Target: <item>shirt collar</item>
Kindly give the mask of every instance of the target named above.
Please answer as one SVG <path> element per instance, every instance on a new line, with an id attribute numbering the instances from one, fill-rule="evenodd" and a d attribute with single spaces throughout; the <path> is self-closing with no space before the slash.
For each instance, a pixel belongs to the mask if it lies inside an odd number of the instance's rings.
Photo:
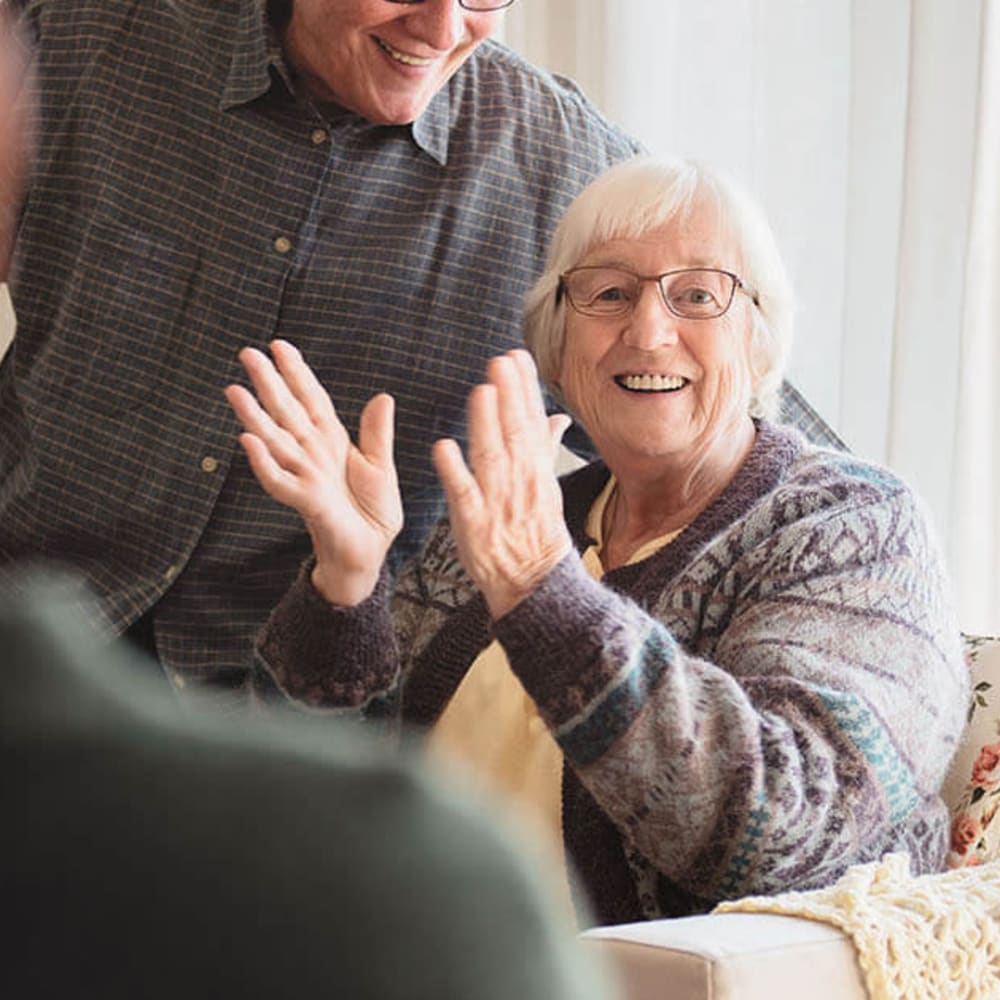
<path id="1" fill-rule="evenodd" d="M 422 115 L 409 127 L 414 143 L 443 167 L 447 164 L 451 111 L 451 91 L 450 84 L 446 84 L 430 102 Z"/>
<path id="2" fill-rule="evenodd" d="M 273 84 L 271 69 L 277 70 L 288 81 L 276 36 L 267 19 L 264 0 L 251 0 L 241 4 L 231 48 L 230 64 L 220 100 L 220 106 L 224 111 L 249 102 L 265 94 Z"/>
<path id="3" fill-rule="evenodd" d="M 594 542 L 593 547 L 599 551 L 603 545 L 603 520 L 605 509 L 617 482 L 613 474 L 609 477 L 603 488 L 591 505 L 587 518 L 585 528 L 586 533 Z"/>
<path id="4" fill-rule="evenodd" d="M 225 110 L 253 101 L 267 92 L 273 84 L 273 74 L 277 73 L 290 91 L 294 92 L 292 77 L 284 61 L 277 35 L 267 19 L 265 0 L 242 3 L 233 42 L 228 73 L 220 100 L 220 107 Z M 443 167 L 447 162 L 451 108 L 450 84 L 446 84 L 414 123 L 404 126 L 417 146 Z"/>
<path id="5" fill-rule="evenodd" d="M 585 529 L 588 536 L 593 539 L 593 543 L 583 554 L 585 564 L 595 579 L 601 579 L 604 573 L 600 558 L 604 543 L 603 523 L 606 508 L 617 485 L 617 481 L 614 475 L 610 475 L 607 482 L 593 503 L 588 514 Z M 642 544 L 629 555 L 625 565 L 630 565 L 641 561 L 654 554 L 672 541 L 685 529 L 682 527 L 665 533 Z"/>

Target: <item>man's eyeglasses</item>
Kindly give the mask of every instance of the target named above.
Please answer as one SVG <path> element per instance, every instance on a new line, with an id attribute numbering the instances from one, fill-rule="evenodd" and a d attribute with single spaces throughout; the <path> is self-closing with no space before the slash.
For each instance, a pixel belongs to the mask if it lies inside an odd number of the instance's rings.
<path id="1" fill-rule="evenodd" d="M 475 12 L 485 12 L 494 11 L 506 8 L 513 4 L 515 0 L 458 0 L 461 7 L 467 10 Z M 386 2 L 409 5 L 414 5 L 423 2 L 423 0 L 386 0 Z"/>
<path id="2" fill-rule="evenodd" d="M 631 313 L 639 300 L 642 284 L 649 282 L 657 283 L 665 306 L 675 316 L 686 319 L 705 320 L 720 317 L 728 310 L 738 289 L 748 295 L 755 305 L 759 305 L 757 294 L 732 272 L 713 268 L 685 268 L 650 276 L 639 275 L 622 268 L 598 266 L 582 266 L 571 269 L 560 276 L 560 292 L 564 292 L 572 308 L 583 315 L 600 318 L 622 317 Z"/>

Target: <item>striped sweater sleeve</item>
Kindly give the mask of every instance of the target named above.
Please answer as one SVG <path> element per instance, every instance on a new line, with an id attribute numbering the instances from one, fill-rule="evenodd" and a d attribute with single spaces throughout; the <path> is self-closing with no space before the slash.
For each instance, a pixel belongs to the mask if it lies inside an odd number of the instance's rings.
<path id="1" fill-rule="evenodd" d="M 803 504 L 800 491 L 779 491 L 711 543 L 660 593 L 647 583 L 628 597 L 590 579 L 575 555 L 566 557 L 532 595 L 495 626 L 516 673 L 548 722 L 567 759 L 632 850 L 664 876 L 697 895 L 715 899 L 824 883 L 849 865 L 893 848 L 910 850 L 919 869 L 937 867 L 943 847 L 943 808 L 936 793 L 962 724 L 966 682 L 942 570 L 918 503 L 898 480 L 873 481 L 866 467 L 858 482 L 830 492 L 829 502 Z"/>

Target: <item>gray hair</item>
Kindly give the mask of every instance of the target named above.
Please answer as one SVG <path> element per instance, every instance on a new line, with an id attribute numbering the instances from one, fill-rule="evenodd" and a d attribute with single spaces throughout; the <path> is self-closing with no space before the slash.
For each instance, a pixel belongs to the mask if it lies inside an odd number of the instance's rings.
<path id="1" fill-rule="evenodd" d="M 588 185 L 569 206 L 552 239 L 544 272 L 525 297 L 523 336 L 544 381 L 553 386 L 560 370 L 565 340 L 565 297 L 559 295 L 559 275 L 578 264 L 591 248 L 613 239 L 637 238 L 668 223 L 685 220 L 698 206 L 715 206 L 723 234 L 730 238 L 740 254 L 741 277 L 756 293 L 757 308 L 752 310 L 751 353 L 761 377 L 749 407 L 751 416 L 775 416 L 792 336 L 794 304 L 790 283 L 772 231 L 759 205 L 730 179 L 700 163 L 683 159 L 637 157 L 606 170 Z"/>

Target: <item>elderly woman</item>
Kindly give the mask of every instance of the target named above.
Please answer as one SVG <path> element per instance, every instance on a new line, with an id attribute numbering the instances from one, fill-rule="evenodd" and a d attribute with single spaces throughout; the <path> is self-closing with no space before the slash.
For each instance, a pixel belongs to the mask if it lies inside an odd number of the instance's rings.
<path id="1" fill-rule="evenodd" d="M 588 432 L 602 458 L 557 482 L 551 459 L 566 418 L 546 418 L 532 362 L 523 351 L 495 359 L 469 400 L 468 465 L 455 441 L 437 441 L 433 454 L 450 513 L 393 587 L 383 563 L 402 520 L 391 455 L 391 400 L 382 395 L 369 402 L 355 448 L 299 354 L 285 342 L 272 345 L 274 363 L 252 349 L 241 356 L 258 395 L 230 386 L 229 398 L 247 430 L 241 440 L 264 488 L 302 513 L 316 553 L 261 635 L 261 660 L 288 696 L 311 706 L 350 707 L 431 728 L 431 737 L 530 805 L 559 837 L 598 920 L 612 922 L 704 911 L 723 898 L 828 884 L 849 865 L 905 849 L 921 873 L 942 865 L 947 817 L 937 791 L 963 723 L 967 683 L 944 574 L 924 513 L 911 491 L 889 471 L 848 455 L 813 449 L 796 433 L 770 422 L 790 334 L 790 295 L 771 231 L 754 205 L 721 176 L 691 163 L 639 159 L 611 169 L 577 197 L 555 236 L 546 269 L 527 300 L 526 341 L 542 375 Z"/>

